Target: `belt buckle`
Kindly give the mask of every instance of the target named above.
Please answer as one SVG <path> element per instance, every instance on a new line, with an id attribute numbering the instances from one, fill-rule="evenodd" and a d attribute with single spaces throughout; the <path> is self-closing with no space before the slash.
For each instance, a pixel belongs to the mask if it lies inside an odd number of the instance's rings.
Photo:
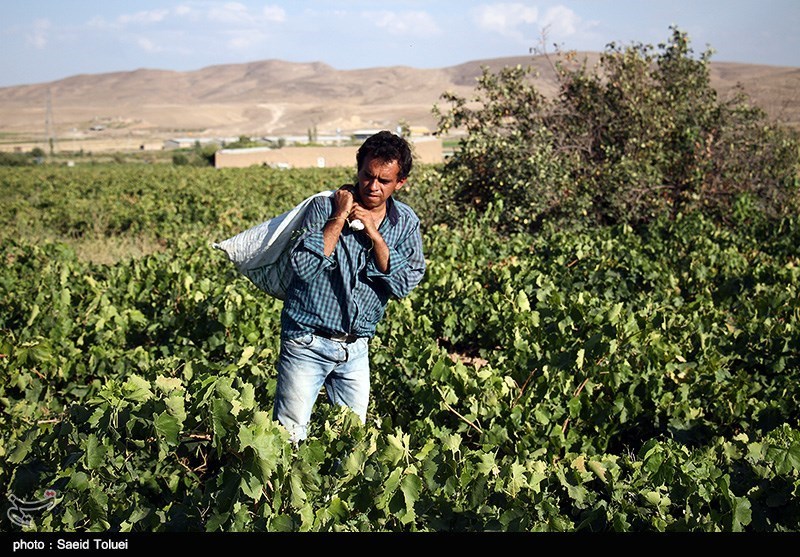
<path id="1" fill-rule="evenodd" d="M 349 342 L 351 338 L 351 335 L 349 335 L 341 333 L 330 334 L 330 339 L 335 341 L 338 342 Z"/>

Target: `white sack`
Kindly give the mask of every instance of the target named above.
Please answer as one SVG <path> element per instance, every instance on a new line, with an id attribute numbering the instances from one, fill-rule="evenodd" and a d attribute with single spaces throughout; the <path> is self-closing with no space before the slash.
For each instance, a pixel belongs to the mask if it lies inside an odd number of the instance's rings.
<path id="1" fill-rule="evenodd" d="M 244 275 L 260 289 L 281 300 L 285 299 L 285 293 L 293 275 L 289 257 L 295 234 L 302 224 L 306 208 L 312 199 L 319 196 L 332 196 L 334 191 L 325 191 L 313 195 L 305 199 L 294 208 L 284 213 L 218 243 L 212 243 L 213 247 L 222 250 L 236 267 L 238 271 Z"/>

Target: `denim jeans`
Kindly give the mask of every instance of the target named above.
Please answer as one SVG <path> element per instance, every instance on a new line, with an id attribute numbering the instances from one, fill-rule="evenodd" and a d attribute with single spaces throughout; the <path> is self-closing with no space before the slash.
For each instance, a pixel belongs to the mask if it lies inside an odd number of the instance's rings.
<path id="1" fill-rule="evenodd" d="M 278 420 L 289 432 L 294 443 L 307 438 L 307 428 L 313 407 L 323 384 L 330 403 L 350 407 L 365 423 L 370 390 L 368 338 L 362 337 L 351 343 L 340 342 L 308 333 L 298 338 L 282 340 L 278 365 L 278 378 L 272 418 Z"/>

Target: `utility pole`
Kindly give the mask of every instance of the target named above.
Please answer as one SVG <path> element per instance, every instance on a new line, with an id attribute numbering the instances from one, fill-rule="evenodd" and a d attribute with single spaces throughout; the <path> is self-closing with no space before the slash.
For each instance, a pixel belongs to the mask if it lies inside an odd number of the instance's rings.
<path id="1" fill-rule="evenodd" d="M 54 154 L 56 140 L 53 120 L 52 101 L 51 90 L 48 88 L 47 92 L 46 103 L 45 128 L 46 140 L 49 145 L 50 153 L 51 158 Z"/>

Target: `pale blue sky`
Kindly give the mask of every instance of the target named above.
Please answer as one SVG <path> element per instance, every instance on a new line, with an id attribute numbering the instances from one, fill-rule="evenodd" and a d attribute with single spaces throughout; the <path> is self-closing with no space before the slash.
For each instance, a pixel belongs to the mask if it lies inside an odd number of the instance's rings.
<path id="1" fill-rule="evenodd" d="M 4 0 L 0 18 L 0 86 L 47 82 L 77 74 L 135 70 L 139 68 L 193 70 L 216 64 L 275 59 L 299 62 L 322 61 L 338 69 L 401 65 L 423 68 L 446 67 L 469 61 L 508 56 L 528 56 L 530 48 L 538 45 L 545 28 L 548 47 L 557 42 L 564 50 L 603 50 L 609 42 L 656 44 L 669 39 L 671 24 L 688 33 L 694 51 L 699 54 L 710 46 L 715 50 L 712 60 L 800 67 L 800 0 L 567 0 L 557 1 L 415 0 L 353 1 L 276 0 L 266 1 L 244 0 L 225 2 L 201 0 Z"/>

